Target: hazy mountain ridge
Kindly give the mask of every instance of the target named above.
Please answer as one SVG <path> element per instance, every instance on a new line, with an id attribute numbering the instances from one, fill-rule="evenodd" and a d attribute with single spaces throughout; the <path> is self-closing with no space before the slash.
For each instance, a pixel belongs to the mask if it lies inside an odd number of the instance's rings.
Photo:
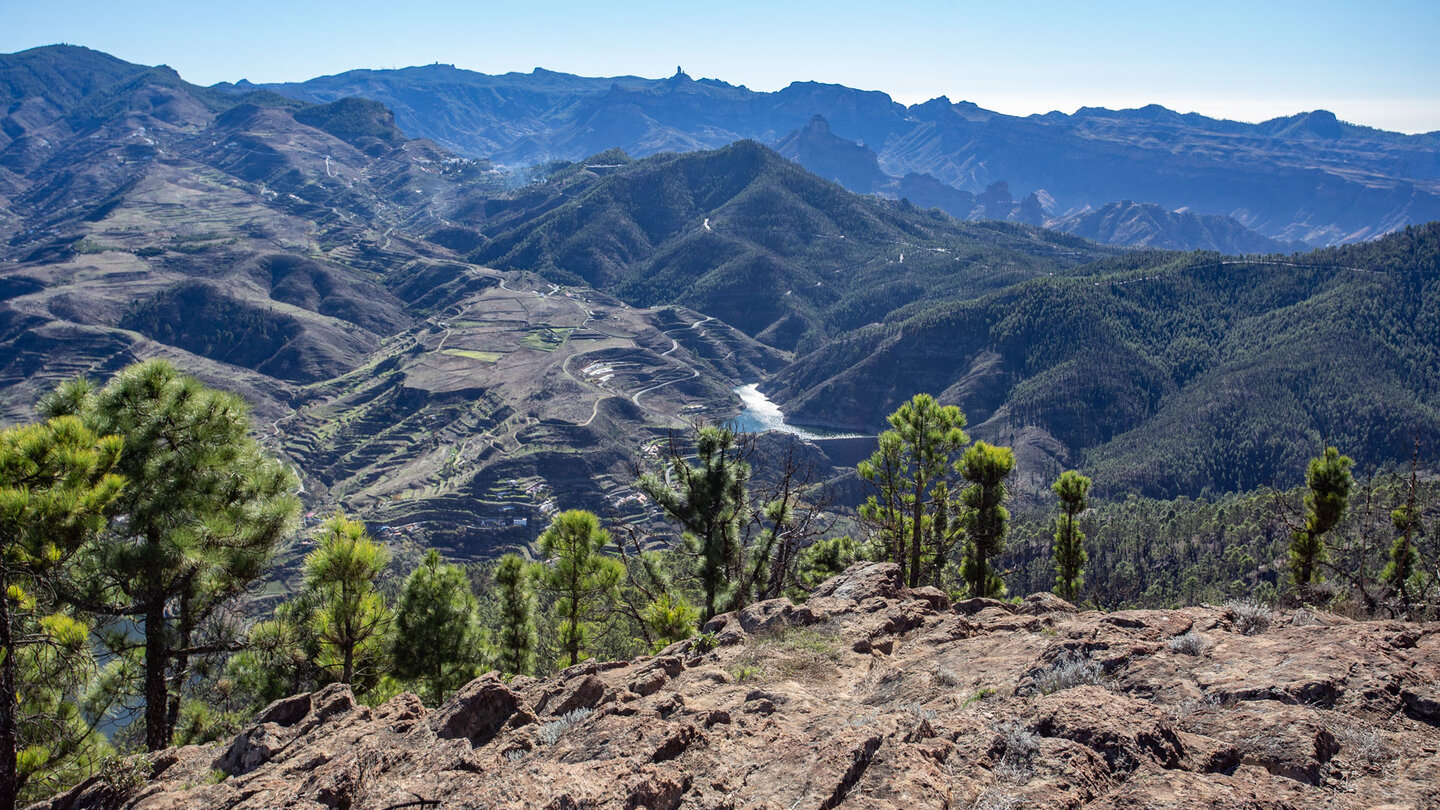
<path id="1" fill-rule="evenodd" d="M 907 107 L 878 92 L 801 81 L 769 94 L 710 80 L 694 81 L 682 73 L 664 80 L 586 78 L 544 71 L 489 76 L 440 65 L 391 71 L 355 71 L 298 83 L 266 85 L 278 92 L 313 101 L 331 101 L 351 94 L 375 98 L 395 108 L 399 126 L 410 134 L 430 137 L 462 153 L 511 164 L 578 158 L 617 146 L 638 157 L 661 151 L 716 148 L 744 138 L 776 144 L 820 114 L 840 137 L 872 148 L 884 173 L 897 177 L 927 174 L 972 195 L 1003 179 L 1021 196 L 1043 189 L 1057 202 L 1056 217 L 1122 200 L 1148 201 L 1168 209 L 1229 216 L 1269 237 L 1318 245 L 1371 238 L 1407 224 L 1440 218 L 1440 134 L 1405 135 L 1344 123 L 1322 110 L 1248 124 L 1174 112 L 1155 105 L 1128 111 L 1083 108 L 1072 115 L 1055 112 L 1025 117 L 1008 116 L 942 97 Z"/>
<path id="2" fill-rule="evenodd" d="M 912 173 L 898 179 L 881 170 L 877 153 L 863 145 L 835 136 L 822 116 L 816 115 L 804 129 L 796 130 L 776 144 L 775 150 L 811 171 L 855 191 L 878 194 L 893 199 L 906 199 L 922 207 L 937 207 L 958 218 L 974 221 L 997 219 L 1044 226 L 1108 244 L 1181 250 L 1214 250 L 1229 254 L 1305 250 L 1304 243 L 1273 240 L 1247 228 L 1232 217 L 1169 211 L 1152 203 L 1120 202 L 1059 217 L 1053 216 L 1056 204 L 1048 192 L 1031 192 L 1022 201 L 1013 200 L 1007 181 L 997 181 L 976 195 L 946 184 L 931 175 Z"/>
<path id="3" fill-rule="evenodd" d="M 1247 228 L 1231 217 L 1168 211 L 1158 205 L 1126 201 L 1044 222 L 1047 227 L 1108 244 L 1175 250 L 1209 250 L 1231 255 L 1303 251 L 1304 243 L 1275 240 Z"/>

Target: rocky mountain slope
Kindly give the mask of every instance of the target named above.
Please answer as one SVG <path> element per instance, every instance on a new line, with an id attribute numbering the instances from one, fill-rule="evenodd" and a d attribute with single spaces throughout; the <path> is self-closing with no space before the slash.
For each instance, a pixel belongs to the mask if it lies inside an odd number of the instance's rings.
<path id="1" fill-rule="evenodd" d="M 893 564 L 870 564 L 849 569 L 798 606 L 780 598 L 717 617 L 705 627 L 708 637 L 676 643 L 655 656 L 626 662 L 587 662 L 543 679 L 481 677 L 434 709 L 407 693 L 375 708 L 357 705 L 347 687 L 337 686 L 273 703 L 232 741 L 162 751 L 140 767 L 143 782 L 120 789 L 99 776 L 31 810 L 230 808 L 775 808 L 1331 808 L 1432 807 L 1440 795 L 1440 625 L 1358 621 L 1306 610 L 1273 616 L 1241 607 L 1202 606 L 1168 611 L 1083 612 L 1049 594 L 1035 594 L 1016 606 L 975 599 L 953 605 L 935 589 L 903 590 Z"/>
<path id="2" fill-rule="evenodd" d="M 1047 227 L 1109 244 L 1172 250 L 1209 250 L 1231 255 L 1293 252 L 1305 250 L 1302 243 L 1275 240 L 1244 227 L 1234 217 L 1196 214 L 1188 211 L 1169 211 L 1158 205 L 1125 201 L 1044 222 Z"/>
<path id="3" fill-rule="evenodd" d="M 840 177 L 853 190 L 869 192 L 875 169 L 865 151 L 873 152 L 885 176 L 927 178 L 949 188 L 975 195 L 1004 180 L 1019 198 L 1041 190 L 1055 203 L 1051 216 L 1066 216 L 1126 199 L 1232 218 L 1268 237 L 1319 246 L 1374 237 L 1396 228 L 1440 218 L 1440 141 L 1435 133 L 1409 136 L 1348 124 L 1323 109 L 1251 124 L 1178 113 L 1155 105 L 1129 110 L 1091 108 L 1024 117 L 1008 116 L 943 97 L 906 107 L 882 93 L 800 81 L 769 94 L 710 79 L 695 80 L 680 71 L 668 79 L 588 78 L 542 70 L 493 76 L 432 64 L 398 70 L 360 70 L 267 88 L 288 96 L 322 103 L 353 95 L 378 100 L 396 111 L 397 123 L 407 134 L 431 138 L 459 153 L 517 166 L 557 158 L 574 160 L 616 146 L 633 155 L 717 148 L 744 138 L 774 145 L 821 114 L 839 138 L 852 143 L 838 172 L 834 160 L 805 164 L 827 178 Z"/>

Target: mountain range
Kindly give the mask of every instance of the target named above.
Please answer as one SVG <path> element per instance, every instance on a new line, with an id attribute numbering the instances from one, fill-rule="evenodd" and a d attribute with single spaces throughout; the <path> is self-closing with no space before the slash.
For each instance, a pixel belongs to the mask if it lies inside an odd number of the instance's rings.
<path id="1" fill-rule="evenodd" d="M 395 111 L 397 125 L 410 136 L 428 138 L 462 155 L 518 167 L 554 159 L 575 160 L 617 146 L 633 156 L 717 148 L 744 138 L 775 146 L 810 169 L 855 191 L 900 193 L 900 183 L 959 217 L 954 191 L 978 196 L 1002 180 L 1020 198 L 1037 193 L 1047 217 L 1064 218 L 1124 200 L 1155 204 L 1169 211 L 1225 216 L 1269 238 L 1318 246 L 1361 240 L 1440 216 L 1440 133 L 1405 135 L 1345 123 L 1323 109 L 1251 124 L 1175 112 L 1156 105 L 1126 110 L 1091 108 L 1017 118 L 942 97 L 906 107 L 883 93 L 814 82 L 796 82 L 776 92 L 760 92 L 710 79 L 693 80 L 681 70 L 663 81 L 635 77 L 589 78 L 548 71 L 487 75 L 438 64 L 394 70 L 359 70 L 264 88 L 313 103 L 354 96 L 377 100 Z M 835 142 L 787 152 L 785 145 L 820 115 Z M 257 89 L 243 82 L 216 88 L 228 91 Z"/>
<path id="2" fill-rule="evenodd" d="M 641 519 L 631 485 L 635 456 L 693 416 L 724 420 L 738 410 L 733 388 L 756 382 L 799 424 L 873 434 L 897 405 L 922 390 L 965 409 L 975 436 L 1017 447 L 1022 491 L 1045 492 L 1058 469 L 1080 467 L 1096 477 L 1096 494 L 1197 495 L 1295 481 L 1318 445 L 1338 442 L 1366 468 L 1408 460 L 1412 442 L 1440 439 L 1440 226 L 1411 226 L 1378 240 L 1297 255 L 1226 257 L 1218 253 L 1123 249 L 997 215 L 1054 206 L 1036 190 L 1017 203 L 999 181 L 975 193 L 908 176 L 909 187 L 969 201 L 989 218 L 973 222 L 915 202 L 920 193 L 856 194 L 757 141 L 637 158 L 613 143 L 584 158 L 538 166 L 523 187 L 492 163 L 407 134 L 404 117 L 375 99 L 298 100 L 267 89 L 197 88 L 166 68 L 138 66 L 86 49 L 55 46 L 0 58 L 0 419 L 29 420 L 38 396 L 77 372 L 102 377 L 139 358 L 167 356 L 206 380 L 246 395 L 268 444 L 296 465 L 314 507 L 344 506 L 394 534 L 471 558 L 528 542 L 555 508 L 581 507 Z M 1223 242 L 1225 222 L 1168 218 L 1167 209 L 1134 202 L 1076 215 L 1071 228 L 1137 232 L 1144 217 Z M 807 111 L 798 130 L 818 139 L 833 121 L 867 121 L 868 113 L 817 120 Z M 1341 130 L 1344 142 L 1367 136 L 1404 151 L 1423 140 Z M 582 81 L 548 74 L 549 93 L 571 92 Z M 675 78 L 676 93 L 724 86 Z"/>

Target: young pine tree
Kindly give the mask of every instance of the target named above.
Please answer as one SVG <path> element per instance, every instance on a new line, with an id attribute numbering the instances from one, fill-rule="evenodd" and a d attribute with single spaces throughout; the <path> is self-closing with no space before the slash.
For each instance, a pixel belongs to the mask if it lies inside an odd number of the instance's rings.
<path id="1" fill-rule="evenodd" d="M 814 589 L 827 580 L 843 571 L 856 561 L 863 558 L 858 544 L 847 535 L 819 541 L 801 551 L 797 569 L 798 586 L 806 592 Z"/>
<path id="2" fill-rule="evenodd" d="M 898 433 L 887 430 L 879 435 L 877 449 L 870 457 L 857 465 L 857 474 L 871 484 L 874 490 L 858 508 L 859 517 L 870 527 L 872 543 L 879 547 L 872 549 L 878 559 L 893 562 L 900 566 L 902 581 L 908 581 L 906 565 L 908 561 L 907 542 L 909 536 L 909 510 L 906 504 L 906 486 L 904 445 Z"/>
<path id="3" fill-rule="evenodd" d="M 962 492 L 962 501 L 965 507 L 966 551 L 961 573 L 971 596 L 998 598 L 1006 594 L 1005 584 L 989 565 L 989 559 L 1002 552 L 1008 527 L 1009 513 L 1003 504 L 1007 495 L 1005 480 L 1014 469 L 1015 460 L 1011 449 L 978 442 L 966 450 L 960 464 L 960 473 L 969 484 Z"/>
<path id="4" fill-rule="evenodd" d="M 300 597 L 280 604 L 270 618 L 254 624 L 249 631 L 246 648 L 227 660 L 226 674 L 234 684 L 237 701 L 254 713 L 276 700 L 318 688 L 324 674 L 317 662 L 321 659 L 319 639 L 315 631 L 314 606 L 309 595 L 301 593 Z"/>
<path id="5" fill-rule="evenodd" d="M 696 633 L 700 612 L 686 600 L 683 595 L 670 591 L 663 591 L 640 611 L 640 617 L 654 640 L 655 652 L 674 642 L 692 637 Z"/>
<path id="6" fill-rule="evenodd" d="M 59 779 L 85 776 L 86 756 L 101 745 L 75 708 L 75 699 L 91 659 L 88 627 L 66 612 L 54 597 L 60 580 L 74 575 L 69 562 L 104 529 L 106 512 L 122 492 L 123 480 L 112 473 L 122 448 L 119 437 L 98 437 L 73 416 L 0 431 L 0 810 L 12 810 L 21 797 L 41 798 L 38 792 L 60 788 Z"/>
<path id="7" fill-rule="evenodd" d="M 954 457 L 969 440 L 963 430 L 967 419 L 957 406 L 941 406 L 930 394 L 916 394 L 887 418 L 892 428 L 881 435 L 879 451 L 859 467 L 859 473 L 882 490 L 875 506 L 870 509 L 894 536 L 892 553 L 910 587 L 918 587 L 925 579 L 926 530 L 936 506 L 935 489 L 955 467 Z M 943 565 L 944 561 L 931 551 L 932 564 Z"/>
<path id="8" fill-rule="evenodd" d="M 338 513 L 322 523 L 316 534 L 317 548 L 305 557 L 304 566 L 306 592 L 315 607 L 312 621 L 320 647 L 322 667 L 341 683 L 354 684 L 359 673 L 372 680 L 380 674 L 374 669 L 381 657 L 380 643 L 391 622 L 391 613 L 375 584 L 390 559 L 388 551 L 369 537 L 362 523 Z"/>
<path id="9" fill-rule="evenodd" d="M 1412 459 L 1405 502 L 1391 512 L 1392 525 L 1397 535 L 1392 545 L 1389 561 L 1381 576 L 1382 581 L 1400 594 L 1403 603 L 1408 607 L 1411 603 L 1410 580 L 1419 565 L 1419 553 L 1415 546 L 1415 532 L 1420 529 L 1420 515 L 1417 507 L 1418 485 L 1417 469 L 1418 463 L 1418 445 Z"/>
<path id="10" fill-rule="evenodd" d="M 731 598 L 733 582 L 743 570 L 741 527 L 749 509 L 747 487 L 751 467 L 740 457 L 740 448 L 733 431 L 723 427 L 707 426 L 700 429 L 696 438 L 697 465 L 692 466 L 677 449 L 671 452 L 671 477 L 676 483 L 672 487 L 663 477 L 648 473 L 639 478 L 635 487 L 655 501 L 671 520 L 680 525 L 687 548 L 699 557 L 698 573 L 705 600 L 701 621 L 707 621 L 726 607 L 737 607 Z"/>
<path id="11" fill-rule="evenodd" d="M 601 553 L 611 540 L 610 534 L 599 527 L 599 519 L 592 513 L 581 510 L 570 510 L 560 514 L 539 539 L 539 546 L 546 559 L 535 568 L 539 588 L 556 597 L 554 612 L 559 621 L 558 634 L 559 643 L 571 666 L 584 659 L 593 639 L 595 626 L 594 619 L 607 599 L 611 597 L 624 574 L 624 566 L 619 560 Z"/>
<path id="12" fill-rule="evenodd" d="M 457 566 L 443 563 L 438 552 L 432 549 L 406 580 L 395 616 L 395 629 L 391 649 L 395 676 L 420 682 L 429 700 L 437 706 L 448 692 L 452 692 L 476 676 L 482 664 L 478 605 L 464 570 Z"/>
<path id="13" fill-rule="evenodd" d="M 1053 549 L 1056 577 L 1055 581 L 1056 593 L 1063 598 L 1073 602 L 1077 597 L 1083 584 L 1083 569 L 1088 558 L 1084 546 L 1085 535 L 1079 528 L 1078 517 L 1087 507 L 1087 495 L 1091 480 L 1075 471 L 1066 471 L 1053 483 L 1052 490 L 1059 499 L 1061 514 L 1056 518 Z"/>
<path id="14" fill-rule="evenodd" d="M 1336 526 L 1344 515 L 1353 483 L 1350 469 L 1353 460 L 1340 454 L 1336 448 L 1328 447 L 1322 456 L 1312 459 L 1307 470 L 1306 520 L 1304 526 L 1293 531 L 1289 552 L 1295 586 L 1302 596 L 1319 577 L 1319 567 L 1327 558 L 1324 536 Z"/>
<path id="15" fill-rule="evenodd" d="M 529 675 L 533 673 L 537 638 L 534 616 L 535 596 L 530 587 L 530 575 L 526 563 L 518 554 L 507 554 L 500 560 L 494 575 L 499 594 L 500 608 L 500 629 L 498 645 L 498 665 L 502 672 L 511 675 Z"/>

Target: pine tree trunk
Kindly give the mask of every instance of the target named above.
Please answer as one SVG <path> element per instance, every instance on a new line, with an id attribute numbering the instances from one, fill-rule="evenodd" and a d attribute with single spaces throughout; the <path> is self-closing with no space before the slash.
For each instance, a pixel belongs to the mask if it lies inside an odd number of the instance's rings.
<path id="1" fill-rule="evenodd" d="M 166 679 L 166 668 L 168 653 L 165 638 L 164 600 L 152 595 L 147 601 L 145 616 L 145 705 L 146 751 L 158 751 L 167 747 L 168 737 L 166 731 L 168 686 Z"/>
<path id="2" fill-rule="evenodd" d="M 3 665 L 0 665 L 0 810 L 15 810 L 19 785 L 18 762 L 18 738 L 17 717 L 18 709 L 15 654 L 16 650 L 8 594 L 8 580 L 0 576 L 0 648 L 4 655 Z"/>
<path id="3" fill-rule="evenodd" d="M 182 696 L 182 690 L 188 667 L 188 655 L 179 652 L 175 657 L 175 672 L 172 678 L 165 722 L 165 736 L 167 740 L 172 738 L 177 725 Z M 182 593 L 180 609 L 180 624 L 178 650 L 188 649 L 191 645 L 193 631 L 190 613 L 190 601 L 187 594 Z"/>
<path id="4" fill-rule="evenodd" d="M 912 588 L 919 587 L 921 583 L 921 570 L 923 535 L 923 515 L 924 505 L 922 496 L 925 483 L 923 479 L 917 479 L 916 484 L 915 498 L 912 516 L 913 524 L 907 585 Z"/>
<path id="5" fill-rule="evenodd" d="M 579 573 L 572 574 L 570 596 L 570 613 L 569 617 L 571 633 L 567 643 L 570 656 L 570 667 L 579 664 L 579 640 L 580 592 Z"/>

